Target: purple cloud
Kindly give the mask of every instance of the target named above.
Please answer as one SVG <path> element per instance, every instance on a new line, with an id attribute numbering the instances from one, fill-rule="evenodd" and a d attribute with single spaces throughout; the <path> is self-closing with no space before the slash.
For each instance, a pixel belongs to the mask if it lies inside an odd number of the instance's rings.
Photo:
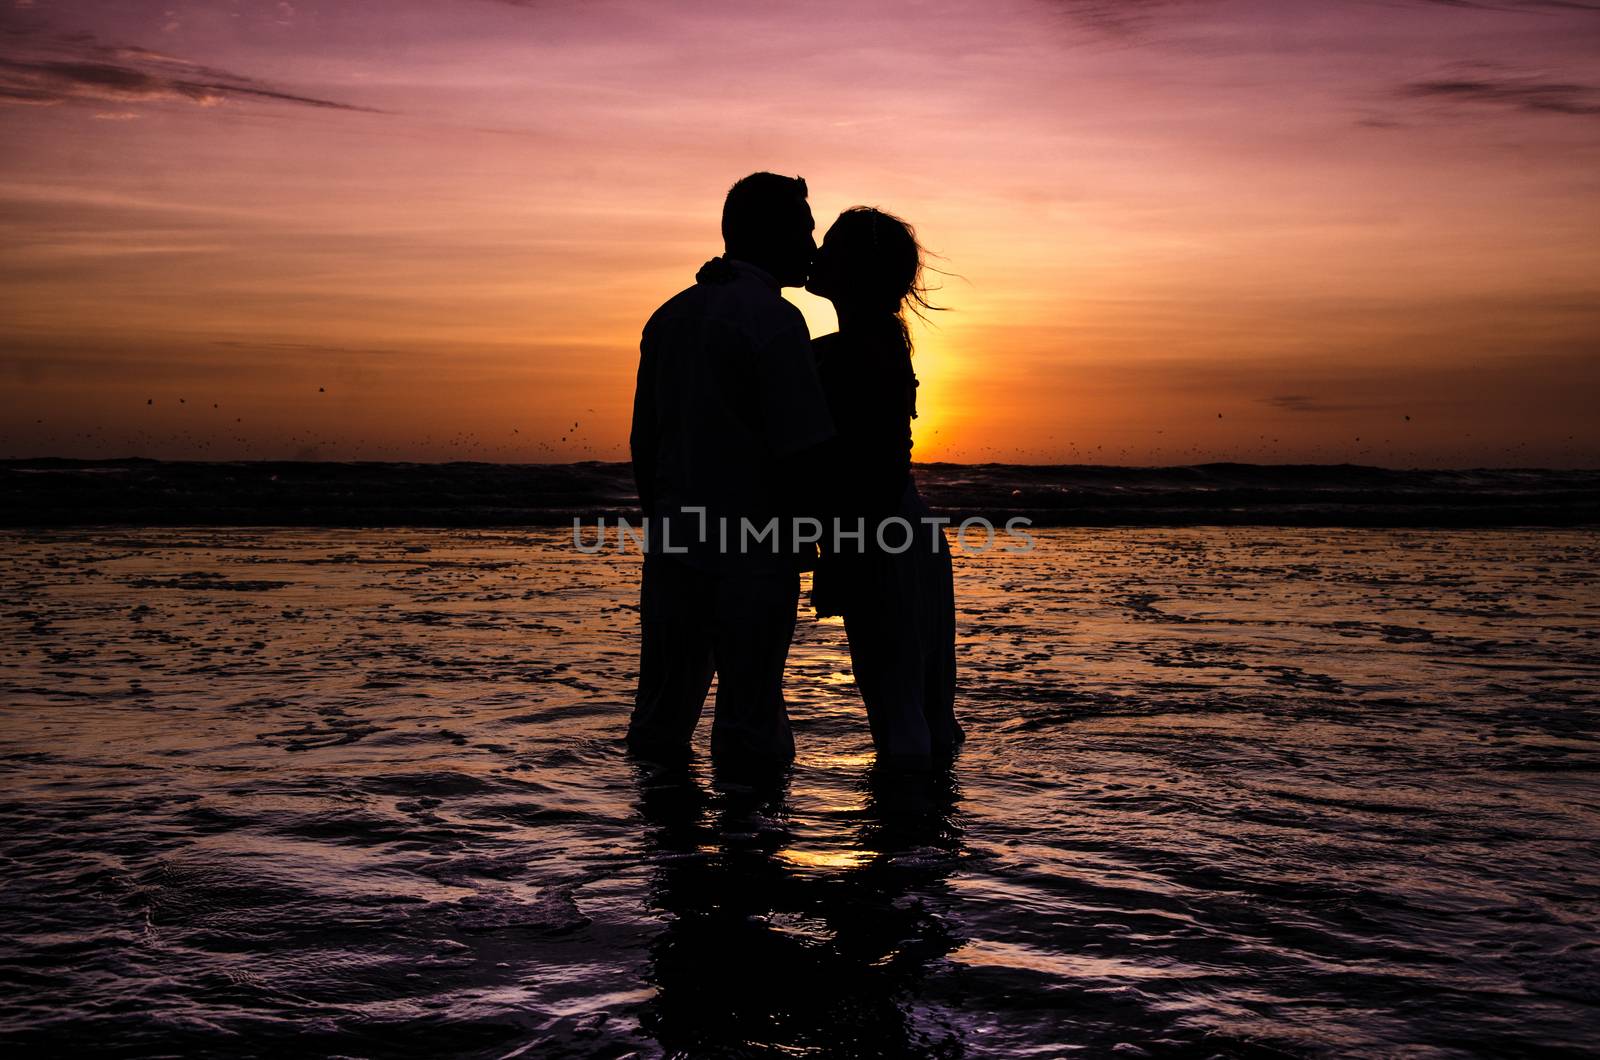
<path id="1" fill-rule="evenodd" d="M 1600 115 L 1600 88 L 1578 82 L 1505 72 L 1486 66 L 1470 66 L 1446 75 L 1410 82 L 1400 88 L 1400 94 L 1408 98 L 1455 102 L 1518 112 L 1588 117 Z"/>
<path id="2" fill-rule="evenodd" d="M 0 103 L 46 105 L 113 102 L 120 103 L 181 102 L 210 106 L 232 100 L 272 102 L 329 109 L 375 113 L 375 109 L 291 92 L 242 76 L 138 46 L 102 44 L 90 34 L 46 34 L 24 27 L 8 26 L 0 34 Z"/>

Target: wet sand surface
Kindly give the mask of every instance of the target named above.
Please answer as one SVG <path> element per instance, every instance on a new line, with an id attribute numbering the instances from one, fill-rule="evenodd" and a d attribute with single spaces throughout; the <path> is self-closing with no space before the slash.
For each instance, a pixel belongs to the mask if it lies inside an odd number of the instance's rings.
<path id="1" fill-rule="evenodd" d="M 636 768 L 619 750 L 636 662 L 637 555 L 579 555 L 568 532 L 281 530 L 16 531 L 0 535 L 0 866 L 0 1036 L 25 1052 L 62 1055 L 625 1056 L 1269 1056 L 1589 1054 L 1600 1036 L 1600 532 L 1282 529 L 1038 530 L 1033 553 L 957 555 L 962 717 L 971 738 L 951 772 L 901 779 L 876 774 L 839 624 L 802 615 L 788 677 L 800 759 L 785 784 Z"/>

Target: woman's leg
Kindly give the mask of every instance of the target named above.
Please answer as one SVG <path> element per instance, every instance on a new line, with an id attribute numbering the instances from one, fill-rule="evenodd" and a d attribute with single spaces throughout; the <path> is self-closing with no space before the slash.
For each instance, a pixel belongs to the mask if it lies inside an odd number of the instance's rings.
<path id="1" fill-rule="evenodd" d="M 952 561 L 948 546 L 944 545 L 937 552 L 926 555 L 918 581 L 922 591 L 918 603 L 918 627 L 920 632 L 923 684 L 923 707 L 935 753 L 950 753 L 965 737 L 953 710 L 956 680 L 955 619 Z"/>
<path id="2" fill-rule="evenodd" d="M 866 708 L 871 733 L 880 762 L 893 765 L 924 766 L 931 762 L 932 746 L 923 700 L 925 680 L 916 622 L 894 566 L 901 557 L 875 556 L 863 564 L 862 576 L 853 583 L 843 610 L 855 681 Z"/>

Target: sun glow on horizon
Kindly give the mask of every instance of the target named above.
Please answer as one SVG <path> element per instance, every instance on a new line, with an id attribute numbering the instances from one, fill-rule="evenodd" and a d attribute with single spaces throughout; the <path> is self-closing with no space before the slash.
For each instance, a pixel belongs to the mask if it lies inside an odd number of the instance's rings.
<path id="1" fill-rule="evenodd" d="M 916 12 L 831 0 L 798 11 L 705 0 L 672 6 L 387 3 L 381 11 L 342 0 L 213 9 L 57 0 L 1 11 L 5 125 L 0 187 L 10 238 L 0 254 L 0 456 L 555 460 L 624 459 L 639 328 L 720 247 L 716 214 L 729 183 L 756 168 L 806 176 L 820 235 L 847 205 L 877 205 L 909 220 L 932 252 L 940 313 L 914 327 L 921 416 L 913 428 L 918 460 L 1172 464 L 1219 460 L 1447 466 L 1600 466 L 1600 245 L 1600 127 L 1592 118 L 1596 13 L 1577 8 L 1506 9 L 1397 0 L 1378 24 L 1357 0 L 1308 5 L 1228 0 L 1112 17 L 1101 4 L 932 0 Z M 827 303 L 791 290 L 815 335 L 834 330 Z M 197 64 L 209 70 L 205 92 L 186 86 Z"/>

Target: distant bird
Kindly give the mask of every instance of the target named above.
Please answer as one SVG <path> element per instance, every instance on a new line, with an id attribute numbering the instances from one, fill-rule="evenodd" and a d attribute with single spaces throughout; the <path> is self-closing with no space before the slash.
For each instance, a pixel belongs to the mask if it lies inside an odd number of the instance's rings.
<path id="1" fill-rule="evenodd" d="M 1216 417 L 1220 419 L 1223 418 L 1223 414 L 1219 412 Z"/>
<path id="2" fill-rule="evenodd" d="M 1406 422 L 1410 422 L 1412 418 L 1408 415 L 1404 415 L 1404 419 Z"/>
<path id="3" fill-rule="evenodd" d="M 147 398 L 147 406 L 152 405 L 153 405 L 153 398 L 149 398 L 148 400 Z"/>
<path id="4" fill-rule="evenodd" d="M 320 387 L 319 385 L 318 392 L 321 393 L 325 393 L 325 387 Z"/>

